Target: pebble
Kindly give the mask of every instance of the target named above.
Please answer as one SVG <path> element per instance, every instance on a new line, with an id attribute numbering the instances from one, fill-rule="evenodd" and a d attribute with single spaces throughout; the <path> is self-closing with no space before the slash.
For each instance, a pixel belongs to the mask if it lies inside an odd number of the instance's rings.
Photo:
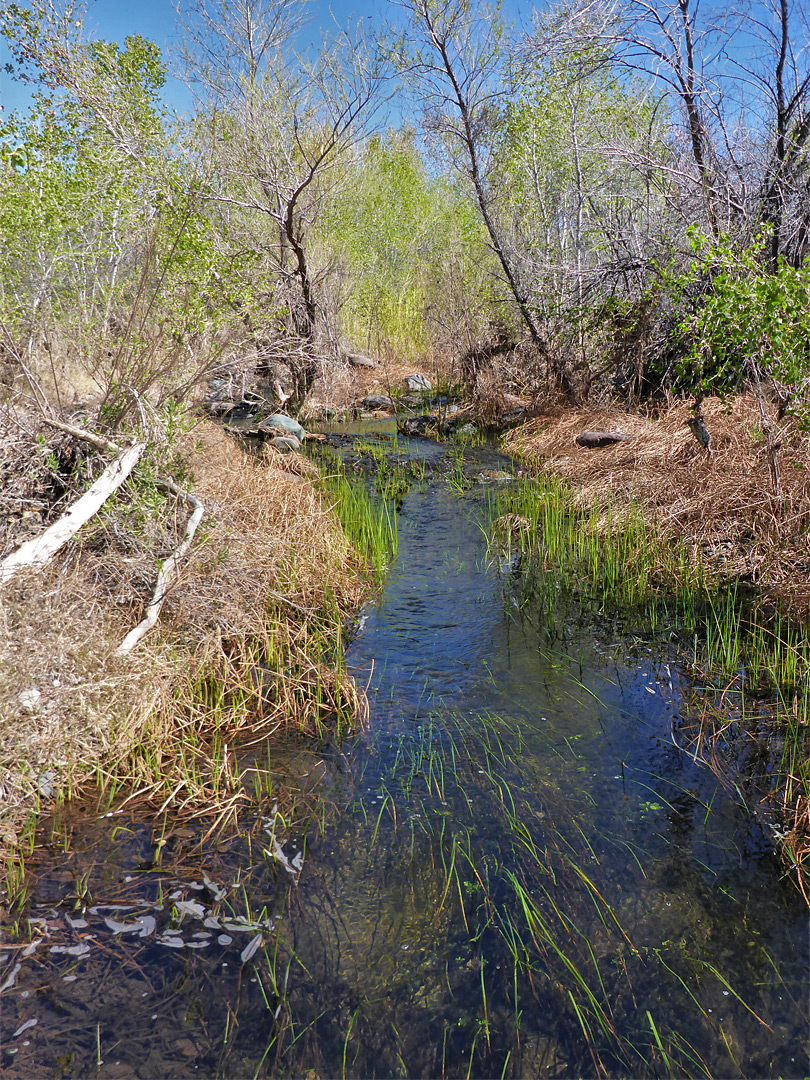
<path id="1" fill-rule="evenodd" d="M 31 688 L 21 692 L 18 697 L 18 703 L 23 710 L 32 713 L 37 711 L 41 697 L 41 692 L 35 688 Z"/>

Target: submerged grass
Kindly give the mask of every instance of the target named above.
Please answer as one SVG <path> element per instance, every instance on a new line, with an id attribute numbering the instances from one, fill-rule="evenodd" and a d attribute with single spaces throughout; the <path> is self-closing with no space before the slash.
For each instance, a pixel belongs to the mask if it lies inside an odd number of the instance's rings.
<path id="1" fill-rule="evenodd" d="M 496 497 L 489 543 L 490 557 L 504 567 L 523 566 L 518 589 L 520 607 L 538 605 L 547 638 L 563 633 L 561 598 L 579 603 L 581 609 L 613 619 L 627 632 L 651 636 L 668 649 L 676 648 L 679 661 L 692 679 L 692 713 L 699 719 L 690 737 L 690 749 L 703 755 L 719 773 L 724 769 L 715 751 L 720 740 L 731 735 L 746 739 L 770 758 L 770 776 L 757 775 L 767 788 L 754 794 L 756 803 L 764 796 L 774 800 L 779 836 L 804 893 L 806 886 L 804 865 L 810 856 L 810 771 L 809 760 L 810 650 L 805 627 L 787 618 L 781 611 L 755 603 L 751 594 L 735 581 L 723 584 L 704 562 L 664 536 L 637 503 L 605 498 L 583 507 L 565 480 L 543 476 L 520 482 Z"/>
<path id="2" fill-rule="evenodd" d="M 435 878 L 434 925 L 457 927 L 447 946 L 465 978 L 453 982 L 453 1007 L 474 1042 L 464 1055 L 457 1040 L 442 1039 L 442 1070 L 451 1047 L 457 1070 L 466 1068 L 480 1075 L 528 1075 L 532 1069 L 532 1046 L 547 1046 L 558 1075 L 675 1075 L 709 1077 L 737 1069 L 734 1047 L 723 1039 L 712 1009 L 717 993 L 735 1001 L 735 1020 L 728 1022 L 728 1001 L 723 1009 L 727 1028 L 750 1020 L 773 1034 L 767 1010 L 776 1006 L 772 985 L 761 984 L 766 1004 L 741 994 L 732 975 L 688 933 L 674 938 L 662 928 L 678 925 L 686 910 L 671 914 L 632 851 L 638 877 L 616 872 L 614 853 L 627 846 L 627 839 L 596 831 L 581 805 L 535 772 L 537 759 L 521 752 L 524 731 L 516 722 L 490 714 L 432 714 L 397 739 L 378 792 L 399 807 L 396 816 L 374 812 L 367 825 L 370 849 L 387 849 L 403 823 L 410 836 L 411 857 L 422 878 Z M 660 915 L 643 913 L 631 899 L 636 887 L 650 892 L 645 904 L 660 905 Z"/>

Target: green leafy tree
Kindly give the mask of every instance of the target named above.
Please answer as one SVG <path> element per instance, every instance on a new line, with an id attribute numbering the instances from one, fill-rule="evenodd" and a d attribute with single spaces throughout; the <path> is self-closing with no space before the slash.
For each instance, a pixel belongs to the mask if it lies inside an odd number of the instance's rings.
<path id="1" fill-rule="evenodd" d="M 409 24 L 400 49 L 400 67 L 409 75 L 413 94 L 421 107 L 425 126 L 443 153 L 480 216 L 499 269 L 505 295 L 530 338 L 538 359 L 569 398 L 576 395 L 566 359 L 551 346 L 540 312 L 532 305 L 524 276 L 520 252 L 515 250 L 500 212 L 500 198 L 494 164 L 503 106 L 510 92 L 509 41 L 499 6 L 476 5 L 465 0 L 402 0 Z"/>
<path id="2" fill-rule="evenodd" d="M 408 127 L 372 138 L 349 168 L 335 198 L 326 209 L 319 234 L 321 242 L 332 251 L 341 269 L 341 312 L 344 333 L 364 348 L 383 349 L 403 357 L 427 353 L 442 335 L 441 320 L 453 303 L 447 266 L 454 264 L 461 278 L 452 284 L 463 291 L 467 302 L 482 294 L 490 261 L 479 219 L 472 213 L 468 203 L 441 178 L 430 176 L 416 144 L 414 131 Z"/>
<path id="3" fill-rule="evenodd" d="M 168 118 L 159 98 L 166 71 L 157 46 L 140 37 L 127 38 L 124 44 L 83 41 L 81 19 L 57 17 L 54 8 L 22 8 L 13 5 L 4 13 L 3 32 L 11 39 L 18 72 L 35 86 L 34 104 L 26 115 L 12 114 L 0 131 L 4 162 L 0 168 L 0 312 L 6 331 L 22 342 L 29 357 L 44 343 L 50 356 L 70 354 L 100 388 L 106 419 L 120 424 L 146 392 L 159 401 L 189 381 L 190 344 L 223 308 L 222 292 L 214 273 L 216 254 L 212 229 L 196 198 L 197 178 L 173 151 L 167 131 Z"/>
<path id="4" fill-rule="evenodd" d="M 650 259 L 657 254 L 670 224 L 665 200 L 671 184 L 666 171 L 668 153 L 662 121 L 643 86 L 620 77 L 605 50 L 587 39 L 572 41 L 566 50 L 557 48 L 526 70 L 518 91 L 507 104 L 498 151 L 498 169 L 503 192 L 502 213 L 515 249 L 520 252 L 528 297 L 563 347 L 569 348 L 581 392 L 586 394 L 591 380 L 603 366 L 607 316 L 638 301 L 646 292 Z M 541 36 L 552 36 L 546 27 Z"/>

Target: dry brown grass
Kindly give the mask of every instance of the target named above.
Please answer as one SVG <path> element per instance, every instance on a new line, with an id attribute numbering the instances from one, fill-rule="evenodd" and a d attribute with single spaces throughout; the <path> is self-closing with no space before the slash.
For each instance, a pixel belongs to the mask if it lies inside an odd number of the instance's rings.
<path id="1" fill-rule="evenodd" d="M 171 610 L 165 612 L 167 627 L 178 621 L 187 637 L 206 639 L 212 626 L 223 632 L 247 633 L 266 614 L 269 590 L 281 588 L 291 601 L 306 609 L 318 605 L 326 584 L 332 586 L 349 607 L 357 602 L 361 593 L 351 547 L 310 481 L 318 471 L 307 459 L 266 448 L 261 459 L 249 457 L 239 445 L 214 424 L 205 423 L 186 439 L 180 452 L 191 468 L 193 490 L 210 510 L 203 537 L 195 547 L 183 579 L 171 599 Z"/>
<path id="2" fill-rule="evenodd" d="M 740 396 L 727 406 L 715 398 L 703 402 L 703 413 L 712 438 L 712 453 L 703 452 L 685 422 L 690 414 L 687 403 L 677 402 L 656 416 L 633 415 L 616 409 L 601 410 L 567 409 L 539 417 L 506 436 L 505 449 L 523 458 L 530 470 L 550 472 L 572 481 L 578 499 L 587 504 L 607 496 L 635 500 L 668 535 L 727 574 L 753 581 L 769 594 L 782 597 L 799 610 L 810 609 L 810 440 L 790 418 L 777 425 L 775 407 L 766 406 L 768 418 L 778 427 L 780 492 L 773 491 L 759 406 L 754 396 Z M 633 436 L 631 440 L 601 449 L 584 449 L 575 444 L 575 435 L 588 430 L 621 430 Z"/>
<path id="3" fill-rule="evenodd" d="M 155 667 L 153 655 L 143 651 L 124 667 L 112 654 L 129 626 L 118 610 L 106 604 L 89 588 L 83 575 L 57 565 L 42 572 L 23 575 L 4 587 L 0 599 L 0 831 L 0 846 L 13 841 L 28 811 L 36 804 L 41 777 L 44 794 L 57 774 L 65 781 L 79 782 L 97 762 L 128 752 L 151 711 L 159 708 L 167 688 Z M 34 691 L 41 696 L 29 712 L 20 696 Z"/>
<path id="4" fill-rule="evenodd" d="M 451 360 L 440 356 L 423 358 L 420 362 L 408 361 L 404 362 L 397 358 L 383 357 L 378 358 L 377 366 L 373 368 L 354 367 L 347 364 L 339 364 L 327 369 L 317 381 L 312 391 L 312 401 L 316 407 L 327 406 L 339 412 L 347 411 L 369 394 L 389 394 L 393 391 L 405 391 L 404 381 L 407 376 L 417 373 L 426 374 L 435 388 L 439 379 L 451 382 L 457 381 L 459 373 Z"/>
<path id="5" fill-rule="evenodd" d="M 311 482 L 313 466 L 299 456 L 266 451 L 262 458 L 248 456 L 227 434 L 207 421 L 182 440 L 172 466 L 186 470 L 207 511 L 189 557 L 166 602 L 157 629 L 125 660 L 113 655 L 125 634 L 140 618 L 153 588 L 157 560 L 166 557 L 182 535 L 186 512 L 181 502 L 157 499 L 151 486 L 127 484 L 118 498 L 74 539 L 50 569 L 15 579 L 0 590 L 0 827 L 3 841 L 12 842 L 27 812 L 35 805 L 42 775 L 51 772 L 78 785 L 97 771 L 127 778 L 162 802 L 168 787 L 175 790 L 175 802 L 192 810 L 216 811 L 221 765 L 209 753 L 212 731 L 229 740 L 291 724 L 311 728 L 318 707 L 360 711 L 362 699 L 349 677 L 335 673 L 324 660 L 325 650 L 339 645 L 339 616 L 360 602 L 364 589 L 353 550 Z M 34 688 L 41 695 L 31 711 L 19 696 Z M 228 777 L 220 795 L 236 802 L 235 786 Z"/>

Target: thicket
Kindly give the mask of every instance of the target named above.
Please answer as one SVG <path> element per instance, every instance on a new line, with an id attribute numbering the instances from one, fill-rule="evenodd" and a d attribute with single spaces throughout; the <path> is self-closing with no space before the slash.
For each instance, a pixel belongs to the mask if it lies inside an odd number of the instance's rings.
<path id="1" fill-rule="evenodd" d="M 168 59 L 150 41 L 134 36 L 122 44 L 86 39 L 81 5 L 9 4 L 2 18 L 12 77 L 31 83 L 32 107 L 4 117 L 0 131 L 0 326 L 6 383 L 36 399 L 51 391 L 64 407 L 91 397 L 96 421 L 114 430 L 176 402 L 223 366 L 248 360 L 272 369 L 290 409 L 299 409 L 319 378 L 355 349 L 416 361 L 438 354 L 472 357 L 473 380 L 504 355 L 502 389 L 581 402 L 613 394 L 632 402 L 668 387 L 696 394 L 777 385 L 783 399 L 800 408 L 806 385 L 810 215 L 808 22 L 801 4 L 761 0 L 744 10 L 703 10 L 691 0 L 617 5 L 555 4 L 535 10 L 526 30 L 510 27 L 499 9 L 462 0 L 410 0 L 391 8 L 390 25 L 337 29 L 318 48 L 300 49 L 305 9 L 293 0 L 186 1 L 179 8 L 181 48 L 173 59 L 196 95 L 193 115 L 173 116 L 163 101 Z"/>

